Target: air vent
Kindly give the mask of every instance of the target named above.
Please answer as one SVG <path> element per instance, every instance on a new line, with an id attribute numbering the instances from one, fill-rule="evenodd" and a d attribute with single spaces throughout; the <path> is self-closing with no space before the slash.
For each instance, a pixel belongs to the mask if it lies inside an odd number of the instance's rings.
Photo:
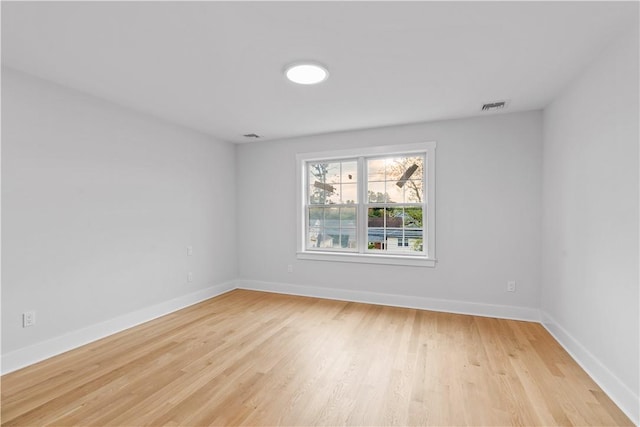
<path id="1" fill-rule="evenodd" d="M 247 138 L 260 138 L 260 136 L 254 133 L 250 133 L 242 135 Z"/>
<path id="2" fill-rule="evenodd" d="M 508 101 L 497 101 L 495 102 L 483 104 L 482 109 L 482 111 L 488 111 L 486 112 L 495 111 L 501 110 L 505 108 L 506 108 L 507 102 Z"/>

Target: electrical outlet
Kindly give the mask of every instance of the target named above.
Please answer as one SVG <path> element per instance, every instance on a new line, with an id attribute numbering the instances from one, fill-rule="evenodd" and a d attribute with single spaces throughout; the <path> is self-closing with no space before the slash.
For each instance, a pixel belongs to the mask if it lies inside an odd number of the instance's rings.
<path id="1" fill-rule="evenodd" d="M 293 271 L 293 265 L 289 264 L 288 266 L 287 264 L 287 271 L 288 273 L 292 273 Z"/>
<path id="2" fill-rule="evenodd" d="M 193 282 L 193 274 L 194 273 L 190 272 L 189 271 L 187 279 L 189 283 L 190 282 Z"/>
<path id="3" fill-rule="evenodd" d="M 23 328 L 29 327 L 35 325 L 36 321 L 35 311 L 29 311 L 23 313 Z"/>
<path id="4" fill-rule="evenodd" d="M 188 246 L 187 249 L 187 256 L 192 256 L 193 254 L 193 248 L 192 246 Z"/>
<path id="5" fill-rule="evenodd" d="M 507 291 L 510 292 L 516 292 L 516 281 L 508 281 L 507 284 Z"/>

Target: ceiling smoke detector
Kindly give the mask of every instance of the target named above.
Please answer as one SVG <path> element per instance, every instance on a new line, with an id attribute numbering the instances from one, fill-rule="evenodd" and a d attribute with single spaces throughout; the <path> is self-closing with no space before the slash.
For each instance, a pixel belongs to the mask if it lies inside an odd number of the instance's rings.
<path id="1" fill-rule="evenodd" d="M 483 104 L 482 109 L 482 111 L 486 111 L 488 112 L 501 110 L 506 108 L 508 101 L 495 101 L 495 102 Z"/>

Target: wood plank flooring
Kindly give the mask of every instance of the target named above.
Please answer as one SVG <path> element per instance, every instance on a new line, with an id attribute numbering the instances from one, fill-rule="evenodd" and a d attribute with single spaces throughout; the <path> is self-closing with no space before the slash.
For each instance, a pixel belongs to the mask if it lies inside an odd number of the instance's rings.
<path id="1" fill-rule="evenodd" d="M 221 425 L 457 425 L 633 425 L 630 421 L 540 325 L 533 323 L 237 290 L 125 331 L 2 377 L 2 425 L 188 426 Z"/>

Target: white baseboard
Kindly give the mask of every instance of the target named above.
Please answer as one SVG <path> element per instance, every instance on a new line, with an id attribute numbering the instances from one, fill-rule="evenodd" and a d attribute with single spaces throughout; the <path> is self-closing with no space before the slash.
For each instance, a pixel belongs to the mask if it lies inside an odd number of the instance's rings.
<path id="1" fill-rule="evenodd" d="M 636 425 L 640 425 L 640 396 L 637 395 L 630 389 L 599 360 L 592 354 L 576 339 L 546 312 L 541 311 L 542 320 L 542 324 L 547 330 L 582 368 L 616 404 L 631 420 Z"/>
<path id="2" fill-rule="evenodd" d="M 321 298 L 374 304 L 462 314 L 509 319 L 540 322 L 539 310 L 534 308 L 477 303 L 452 300 L 435 299 L 423 297 L 350 290 L 281 283 L 267 282 L 251 280 L 238 280 L 236 284 L 238 289 L 243 289 Z"/>
<path id="3" fill-rule="evenodd" d="M 1 362 L 1 373 L 5 374 L 49 358 L 113 334 L 189 306 L 232 290 L 236 288 L 234 281 L 217 285 L 161 303 L 93 325 L 2 355 Z"/>

